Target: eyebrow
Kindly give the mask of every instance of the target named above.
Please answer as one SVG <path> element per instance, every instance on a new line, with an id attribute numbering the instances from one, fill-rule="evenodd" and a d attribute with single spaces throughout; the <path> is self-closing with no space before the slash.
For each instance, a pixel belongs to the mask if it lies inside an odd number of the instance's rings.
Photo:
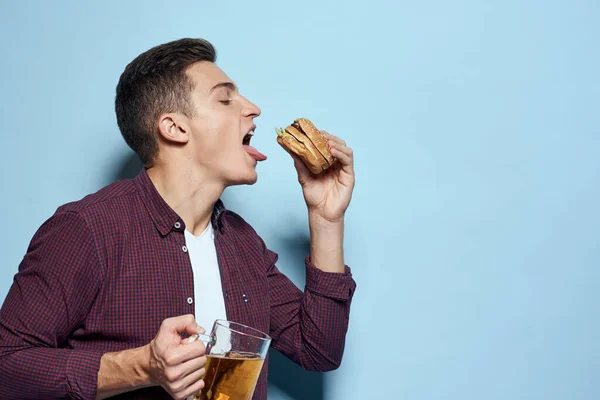
<path id="1" fill-rule="evenodd" d="M 221 82 L 217 84 L 210 89 L 209 93 L 211 93 L 216 90 L 223 87 L 227 88 L 233 91 L 236 91 L 237 89 L 236 85 L 234 83 L 230 82 Z"/>

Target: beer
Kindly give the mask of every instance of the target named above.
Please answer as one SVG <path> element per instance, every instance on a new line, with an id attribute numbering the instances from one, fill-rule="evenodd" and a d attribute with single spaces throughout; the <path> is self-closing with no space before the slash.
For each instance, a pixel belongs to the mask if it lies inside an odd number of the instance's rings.
<path id="1" fill-rule="evenodd" d="M 190 396 L 185 400 L 251 400 L 267 354 L 271 339 L 268 335 L 258 330 L 239 323 L 223 320 L 216 320 L 210 335 L 198 334 L 192 336 L 187 341 L 201 339 L 206 342 L 206 352 L 207 362 L 204 367 L 206 371 L 203 377 L 205 387 L 199 392 Z"/>
<path id="2" fill-rule="evenodd" d="M 200 392 L 194 396 L 194 400 L 250 400 L 254 392 L 255 387 L 263 365 L 264 360 L 255 354 L 236 352 L 229 352 L 224 355 L 215 355 L 211 354 L 207 355 L 207 362 L 205 366 L 206 372 L 203 378 L 205 386 Z"/>

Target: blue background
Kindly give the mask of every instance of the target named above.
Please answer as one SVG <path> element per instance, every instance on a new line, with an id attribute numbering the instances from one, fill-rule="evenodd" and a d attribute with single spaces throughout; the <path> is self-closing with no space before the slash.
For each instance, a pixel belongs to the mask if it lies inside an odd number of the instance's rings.
<path id="1" fill-rule="evenodd" d="M 2 1 L 0 15 L 0 109 L 2 157 L 0 300 L 4 298 L 33 233 L 60 204 L 78 199 L 116 179 L 134 175 L 139 167 L 117 130 L 113 106 L 116 82 L 125 65 L 139 53 L 159 43 L 183 37 L 204 37 L 216 44 L 219 65 L 237 82 L 243 93 L 263 109 L 253 143 L 270 158 L 260 166 L 257 185 L 232 188 L 225 193 L 226 206 L 242 214 L 280 255 L 280 268 L 302 288 L 304 281 L 302 260 L 308 239 L 306 213 L 290 157 L 276 145 L 274 129 L 302 115 L 313 119 L 318 126 L 346 139 L 356 154 L 357 186 L 347 217 L 346 258 L 358 283 L 343 364 L 339 370 L 325 374 L 305 373 L 275 354 L 271 374 L 270 399 L 600 399 L 600 235 L 600 4 L 596 1 L 346 1 L 178 1 Z"/>

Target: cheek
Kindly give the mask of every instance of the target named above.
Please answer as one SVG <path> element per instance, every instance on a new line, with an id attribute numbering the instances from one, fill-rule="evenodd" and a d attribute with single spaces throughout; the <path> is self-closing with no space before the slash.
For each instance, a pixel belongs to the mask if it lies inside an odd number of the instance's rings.
<path id="1" fill-rule="evenodd" d="M 197 151 L 201 154 L 203 159 L 215 161 L 215 159 L 224 158 L 230 159 L 233 154 L 239 153 L 242 147 L 241 129 L 239 123 L 239 117 L 236 118 L 232 113 L 233 106 L 231 110 L 220 107 L 215 107 L 209 115 L 207 114 L 201 119 L 201 123 L 197 125 L 198 137 L 198 146 Z"/>
<path id="2" fill-rule="evenodd" d="M 238 147 L 241 147 L 242 143 L 242 139 L 240 136 L 241 128 L 235 119 L 230 116 L 219 120 L 212 126 L 210 139 L 211 143 L 211 147 L 219 149 L 223 152 L 227 152 Z"/>
<path id="3" fill-rule="evenodd" d="M 198 143 L 197 151 L 199 155 L 199 159 L 202 163 L 215 164 L 228 164 L 234 162 L 242 154 L 243 150 L 241 141 L 238 135 L 233 134 L 230 130 L 221 129 L 213 131 L 206 132 Z"/>

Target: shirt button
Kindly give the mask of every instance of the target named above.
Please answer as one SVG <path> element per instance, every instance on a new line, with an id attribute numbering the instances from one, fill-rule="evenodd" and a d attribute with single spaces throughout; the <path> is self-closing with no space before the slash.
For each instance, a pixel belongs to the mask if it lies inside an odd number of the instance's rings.
<path id="1" fill-rule="evenodd" d="M 193 303 L 193 299 L 192 297 L 188 297 L 187 300 L 188 304 L 192 305 L 191 304 Z"/>
<path id="2" fill-rule="evenodd" d="M 188 249 L 185 245 L 182 247 L 182 251 L 185 253 L 187 253 Z"/>
<path id="3" fill-rule="evenodd" d="M 179 222 L 175 222 L 174 226 L 177 230 L 178 229 L 181 227 L 181 223 Z"/>

